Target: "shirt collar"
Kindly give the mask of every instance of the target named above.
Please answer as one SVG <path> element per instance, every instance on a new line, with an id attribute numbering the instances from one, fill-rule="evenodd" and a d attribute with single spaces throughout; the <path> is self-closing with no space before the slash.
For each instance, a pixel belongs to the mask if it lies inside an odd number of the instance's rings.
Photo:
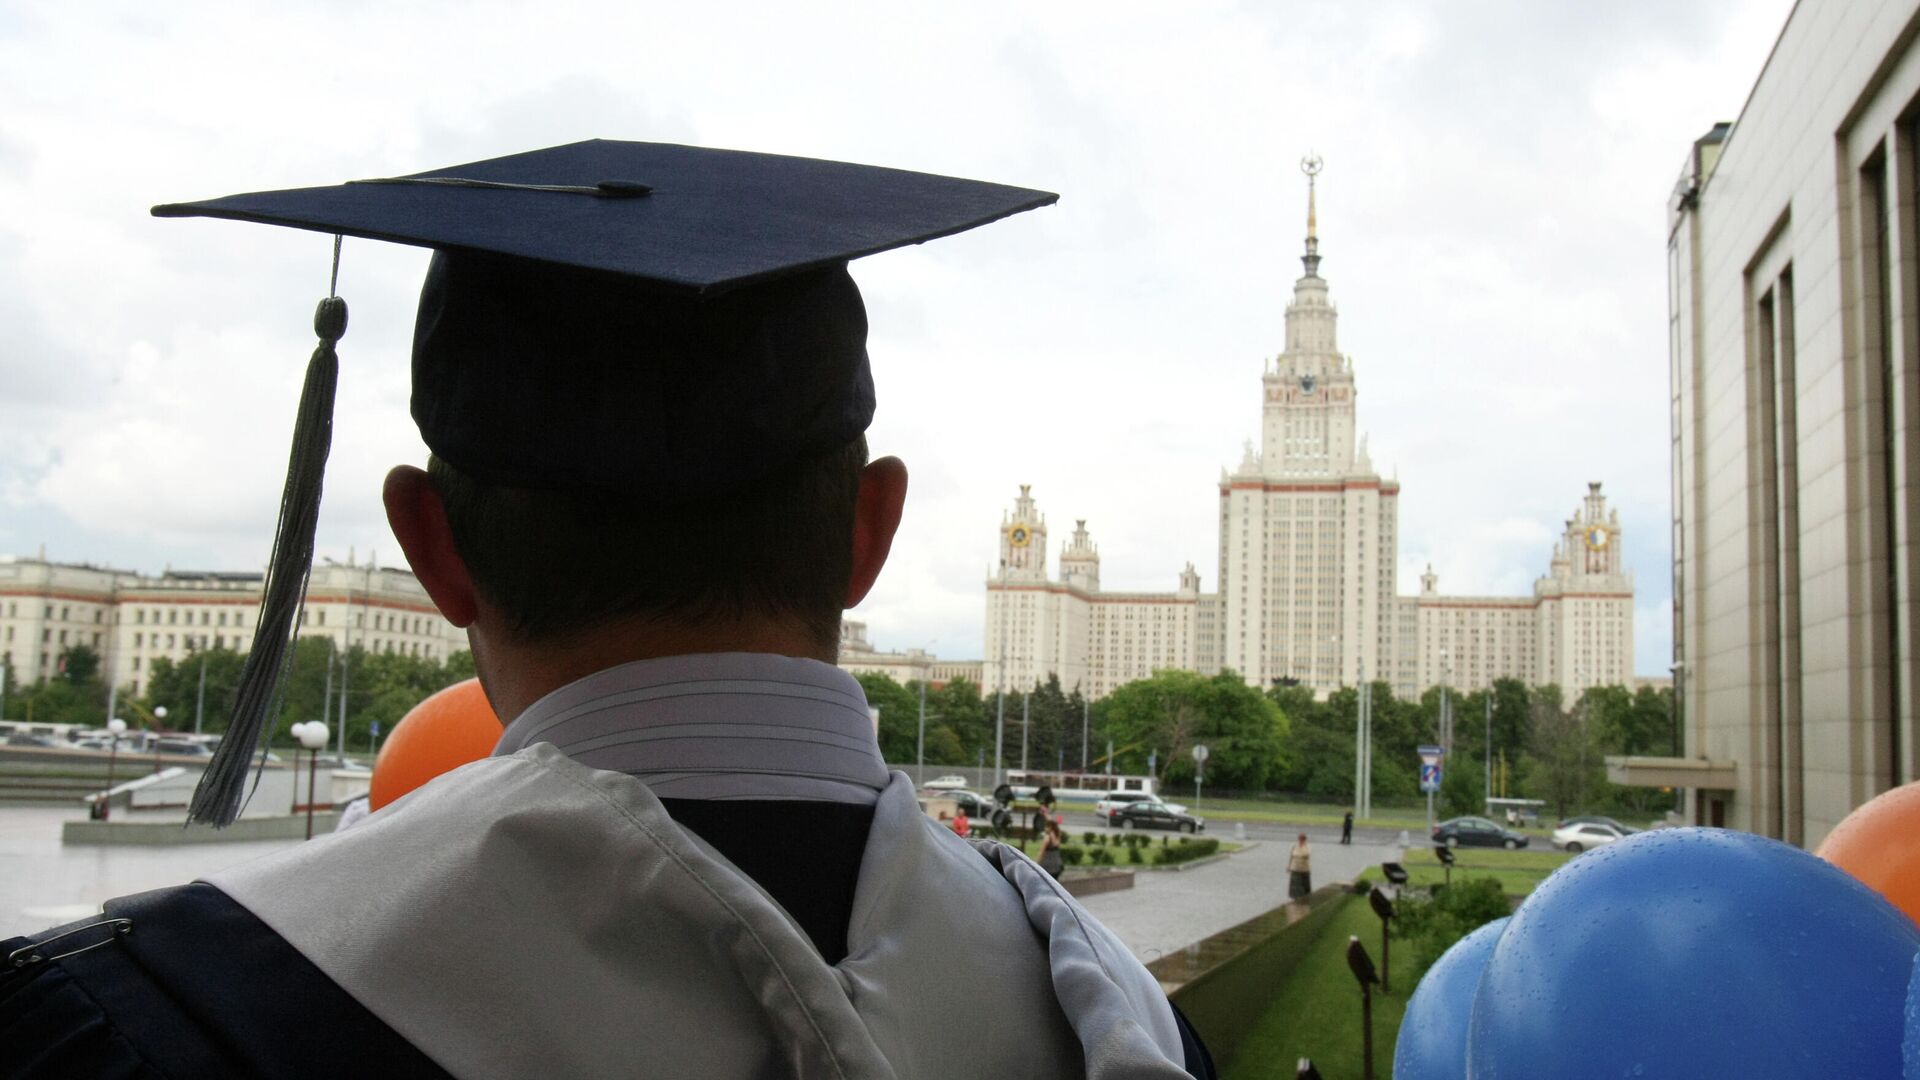
<path id="1" fill-rule="evenodd" d="M 639 660 L 603 670 L 548 693 L 506 727 L 494 756 L 510 755 L 531 744 L 545 741 L 584 765 L 635 775 L 662 798 L 731 799 L 784 799 L 872 804 L 890 776 L 879 752 L 870 710 L 859 683 L 844 671 L 819 661 L 758 653 L 714 653 Z"/>

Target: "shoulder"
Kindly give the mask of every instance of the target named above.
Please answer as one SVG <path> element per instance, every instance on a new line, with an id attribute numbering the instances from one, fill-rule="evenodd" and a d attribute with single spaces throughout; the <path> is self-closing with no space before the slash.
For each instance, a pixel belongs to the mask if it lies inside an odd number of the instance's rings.
<path id="1" fill-rule="evenodd" d="M 369 1013 L 263 923 L 212 885 L 193 884 L 112 900 L 102 916 L 5 942 L 4 951 L 11 959 L 0 979 L 0 1045 L 34 1050 L 26 1059 L 7 1055 L 4 1077 L 133 1076 L 304 1076 L 403 1072 L 424 1077 L 446 1074 Z"/>

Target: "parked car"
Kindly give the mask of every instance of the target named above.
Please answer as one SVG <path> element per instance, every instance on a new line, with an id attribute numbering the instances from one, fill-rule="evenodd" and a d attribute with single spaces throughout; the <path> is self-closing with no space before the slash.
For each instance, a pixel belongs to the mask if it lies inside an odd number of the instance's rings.
<path id="1" fill-rule="evenodd" d="M 1501 847 L 1511 850 L 1528 846 L 1530 838 L 1523 834 L 1506 829 L 1486 818 L 1468 816 L 1447 820 L 1435 826 L 1432 833 L 1433 845 L 1447 847 L 1470 846 Z"/>
<path id="2" fill-rule="evenodd" d="M 1112 823 L 1124 830 L 1143 828 L 1169 829 L 1189 833 L 1197 833 L 1205 828 L 1204 820 L 1181 811 L 1176 811 L 1172 806 L 1150 797 L 1130 802 L 1120 807 L 1111 817 Z"/>
<path id="3" fill-rule="evenodd" d="M 950 774 L 938 777 L 923 784 L 922 787 L 930 789 L 943 790 L 961 789 L 966 787 L 967 781 L 964 776 Z"/>
<path id="4" fill-rule="evenodd" d="M 996 805 L 991 798 L 962 788 L 927 788 L 925 793 L 953 800 L 957 808 L 972 819 L 983 820 L 990 817 Z"/>
<path id="5" fill-rule="evenodd" d="M 162 738 L 155 741 L 151 753 L 177 756 L 210 757 L 213 751 L 203 742 L 186 739 Z"/>
<path id="6" fill-rule="evenodd" d="M 1566 824 L 1552 833 L 1552 845 L 1573 854 L 1624 839 L 1628 832 L 1613 825 L 1589 821 Z"/>
<path id="7" fill-rule="evenodd" d="M 56 744 L 51 737 L 25 732 L 16 732 L 6 737 L 5 746 L 17 747 L 55 748 Z"/>
<path id="8" fill-rule="evenodd" d="M 1630 835 L 1641 830 L 1624 824 L 1613 818 L 1597 815 L 1583 815 L 1559 821 L 1556 825 L 1556 831 L 1570 827 L 1588 824 L 1595 824 L 1610 827 L 1623 835 Z"/>
<path id="9" fill-rule="evenodd" d="M 1122 807 L 1142 802 L 1151 802 L 1177 814 L 1184 814 L 1187 809 L 1184 805 L 1163 802 L 1157 795 L 1144 793 L 1110 793 L 1095 803 L 1094 814 L 1110 825 L 1118 824 L 1115 816 Z"/>

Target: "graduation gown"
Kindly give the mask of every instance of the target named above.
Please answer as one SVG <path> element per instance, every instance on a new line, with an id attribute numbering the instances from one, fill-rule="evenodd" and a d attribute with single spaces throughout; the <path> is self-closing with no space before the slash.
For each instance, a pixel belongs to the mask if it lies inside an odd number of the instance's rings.
<path id="1" fill-rule="evenodd" d="M 897 775 L 874 807 L 846 925 L 845 955 L 835 965 L 783 904 L 700 835 L 681 826 L 638 779 L 585 767 L 543 744 L 452 772 L 358 829 L 216 875 L 210 882 L 111 902 L 105 915 L 125 920 L 27 946 L 42 958 L 0 978 L 0 1075 L 847 1076 L 992 1075 L 1178 1076 L 1205 1072 L 1200 1052 L 1144 968 L 1030 861 L 1001 845 L 966 843 L 921 815 L 907 779 Z M 796 821 L 792 841 L 805 844 L 806 823 Z"/>

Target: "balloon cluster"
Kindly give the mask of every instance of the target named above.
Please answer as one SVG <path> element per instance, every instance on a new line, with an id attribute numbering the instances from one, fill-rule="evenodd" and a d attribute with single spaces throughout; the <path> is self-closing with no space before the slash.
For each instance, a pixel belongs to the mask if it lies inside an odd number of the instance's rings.
<path id="1" fill-rule="evenodd" d="M 369 793 L 369 809 L 377 810 L 443 773 L 491 755 L 504 730 L 477 679 L 469 679 L 443 689 L 422 701 L 403 717 L 383 743 L 376 758 Z"/>
<path id="2" fill-rule="evenodd" d="M 1817 856 L 1782 842 L 1719 828 L 1671 828 L 1641 833 L 1575 858 L 1542 882 L 1511 917 L 1490 923 L 1459 941 L 1431 967 L 1408 1002 L 1394 1055 L 1396 1080 L 1504 1080 L 1511 1077 L 1920 1077 L 1920 785 L 1909 785 L 1864 805 L 1836 829 Z"/>

